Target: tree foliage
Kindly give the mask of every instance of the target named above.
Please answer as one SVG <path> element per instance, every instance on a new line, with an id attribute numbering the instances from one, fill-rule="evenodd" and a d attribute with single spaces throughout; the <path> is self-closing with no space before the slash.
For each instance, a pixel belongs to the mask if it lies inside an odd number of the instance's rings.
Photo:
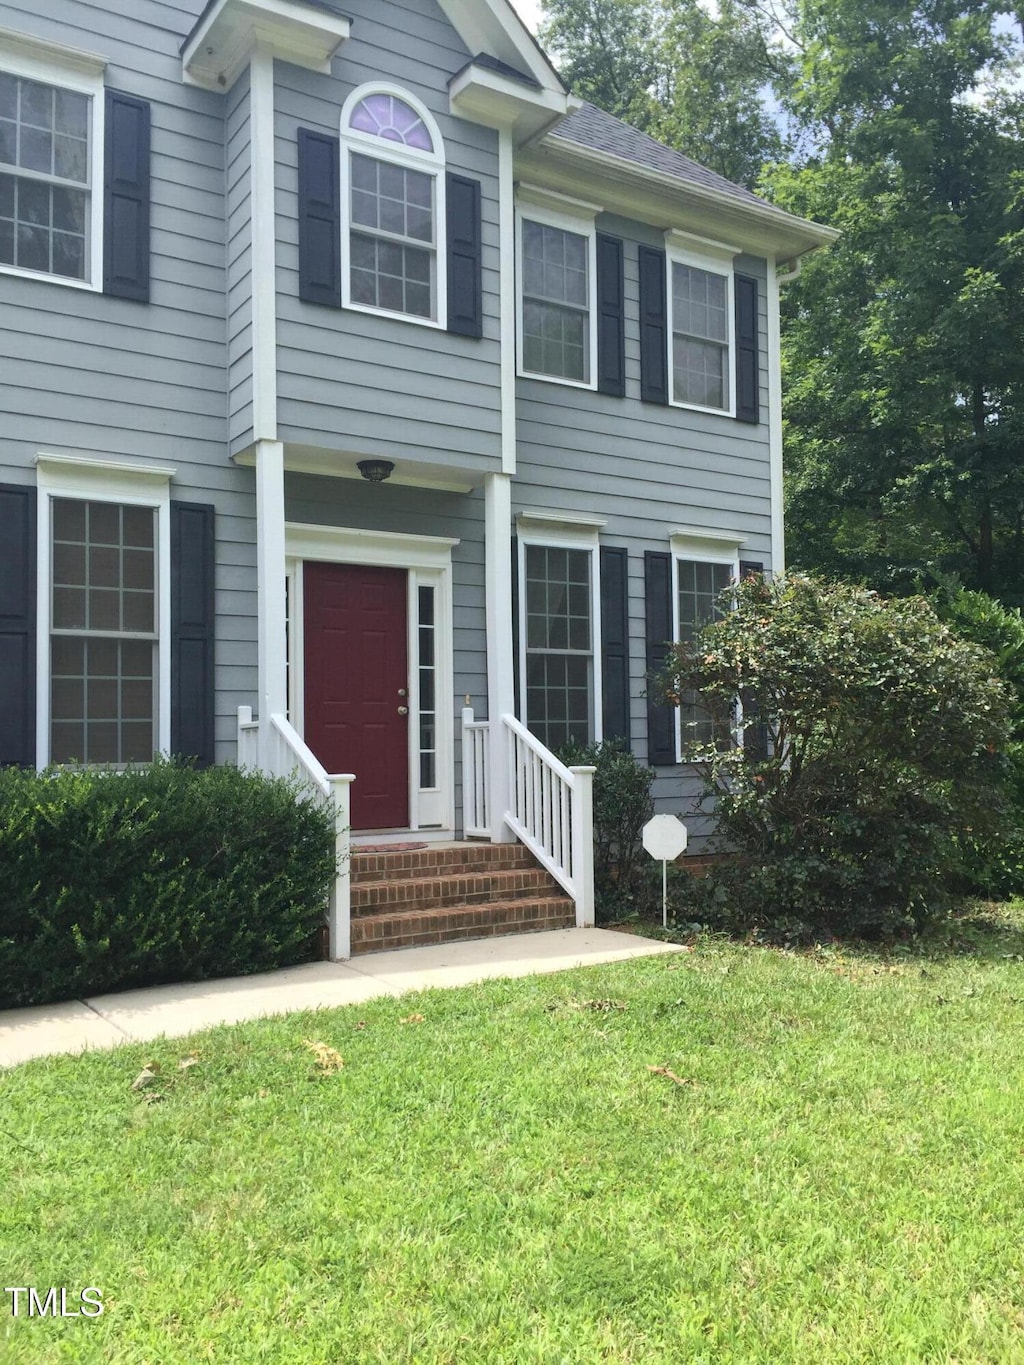
<path id="1" fill-rule="evenodd" d="M 907 593 L 923 574 L 957 574 L 969 587 L 993 593 L 1011 605 L 1024 603 L 1024 102 L 1020 94 L 1022 16 L 1004 0 L 723 0 L 711 7 L 694 0 L 546 0 L 544 36 L 578 93 L 790 210 L 840 228 L 840 242 L 811 256 L 782 294 L 789 559 L 799 566 Z"/>
<path id="2" fill-rule="evenodd" d="M 769 175 L 771 194 L 784 208 L 837 225 L 843 235 L 837 245 L 812 257 L 785 293 L 784 374 L 791 562 L 905 591 L 920 571 L 957 572 L 968 585 L 1020 601 L 1024 568 L 1024 221 L 1024 149 L 1021 100 L 1007 93 L 984 94 L 982 80 L 996 78 L 1013 47 L 997 23 L 999 7 L 983 0 L 889 0 L 854 4 L 849 0 L 800 0 L 795 17 L 796 79 L 783 93 L 809 149 L 803 159 Z"/>
<path id="3" fill-rule="evenodd" d="M 773 58 L 756 17 L 740 0 L 721 0 L 714 16 L 697 0 L 544 0 L 545 22 L 540 33 L 575 93 L 738 183 L 754 186 L 765 162 L 783 155 L 783 137 L 766 104 L 765 93 Z"/>
<path id="4" fill-rule="evenodd" d="M 673 652 L 665 685 L 672 701 L 695 691 L 716 721 L 735 724 L 738 697 L 748 720 L 754 715 L 767 742 L 722 748 L 689 746 L 714 800 L 720 837 L 739 855 L 738 863 L 716 877 L 734 912 L 747 922 L 787 922 L 838 933 L 886 931 L 919 924 L 948 905 L 950 885 L 975 851 L 998 839 L 1004 752 L 1009 742 L 1009 695 L 991 654 L 957 637 L 922 597 L 886 600 L 863 588 L 794 575 L 772 583 L 752 578 L 731 589 L 730 609 Z"/>

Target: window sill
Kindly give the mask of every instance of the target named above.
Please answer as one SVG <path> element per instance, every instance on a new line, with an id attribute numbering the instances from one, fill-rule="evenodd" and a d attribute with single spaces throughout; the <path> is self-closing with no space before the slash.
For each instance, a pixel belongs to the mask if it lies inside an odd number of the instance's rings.
<path id="1" fill-rule="evenodd" d="M 735 418 L 735 411 L 731 408 L 721 408 L 702 405 L 671 399 L 668 406 L 679 409 L 703 413 L 728 419 Z"/>
<path id="2" fill-rule="evenodd" d="M 102 292 L 98 284 L 49 273 L 32 271 L 19 267 L 4 264 L 0 264 L 0 274 L 34 281 L 48 283 L 94 293 Z"/>
<path id="3" fill-rule="evenodd" d="M 596 381 L 579 381 L 559 376 L 549 375 L 527 371 L 521 367 L 517 367 L 517 377 L 522 379 L 535 380 L 541 382 L 575 388 L 593 392 L 597 391 Z"/>
<path id="4" fill-rule="evenodd" d="M 394 321 L 405 322 L 439 331 L 446 331 L 446 320 L 412 315 L 344 300 L 343 308 L 347 310 Z"/>

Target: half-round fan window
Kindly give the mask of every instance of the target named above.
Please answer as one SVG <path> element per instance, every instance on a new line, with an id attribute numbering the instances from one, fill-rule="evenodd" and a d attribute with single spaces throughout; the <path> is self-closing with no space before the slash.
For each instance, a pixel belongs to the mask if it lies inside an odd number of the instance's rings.
<path id="1" fill-rule="evenodd" d="M 433 141 L 421 117 L 408 103 L 393 95 L 385 93 L 373 93 L 360 100 L 354 110 L 350 120 L 350 128 L 427 153 L 434 153 Z"/>

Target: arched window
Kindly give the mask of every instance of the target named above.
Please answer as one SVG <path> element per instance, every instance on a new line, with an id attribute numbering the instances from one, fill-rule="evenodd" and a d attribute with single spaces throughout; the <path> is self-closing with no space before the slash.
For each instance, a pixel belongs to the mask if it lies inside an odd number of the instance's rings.
<path id="1" fill-rule="evenodd" d="M 374 84 L 356 90 L 345 103 L 341 122 L 343 194 L 347 214 L 343 302 L 349 307 L 396 314 L 425 323 L 444 326 L 445 272 L 444 252 L 438 247 L 444 240 L 444 155 L 441 134 L 429 112 L 406 92 Z"/>

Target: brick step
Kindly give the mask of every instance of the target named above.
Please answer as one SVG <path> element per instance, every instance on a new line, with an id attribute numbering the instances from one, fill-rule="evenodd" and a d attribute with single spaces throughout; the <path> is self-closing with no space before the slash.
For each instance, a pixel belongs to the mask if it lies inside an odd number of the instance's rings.
<path id="1" fill-rule="evenodd" d="M 356 848 L 351 855 L 351 876 L 353 886 L 369 881 L 393 881 L 405 878 L 423 878 L 492 871 L 536 868 L 536 861 L 525 847 L 518 843 L 501 845 L 461 843 L 457 845 L 445 845 L 410 851 L 360 853 Z"/>
<path id="2" fill-rule="evenodd" d="M 496 902 L 482 905 L 437 908 L 361 916 L 351 921 L 351 949 L 353 954 L 385 950 L 571 927 L 576 922 L 573 902 L 564 896 Z"/>
<path id="3" fill-rule="evenodd" d="M 352 887 L 351 906 L 353 916 L 449 906 L 457 906 L 549 896 L 562 897 L 562 889 L 552 876 L 534 863 L 531 867 L 516 867 L 494 870 L 460 869 L 447 875 L 426 877 L 407 877 L 383 881 L 362 881 Z"/>

